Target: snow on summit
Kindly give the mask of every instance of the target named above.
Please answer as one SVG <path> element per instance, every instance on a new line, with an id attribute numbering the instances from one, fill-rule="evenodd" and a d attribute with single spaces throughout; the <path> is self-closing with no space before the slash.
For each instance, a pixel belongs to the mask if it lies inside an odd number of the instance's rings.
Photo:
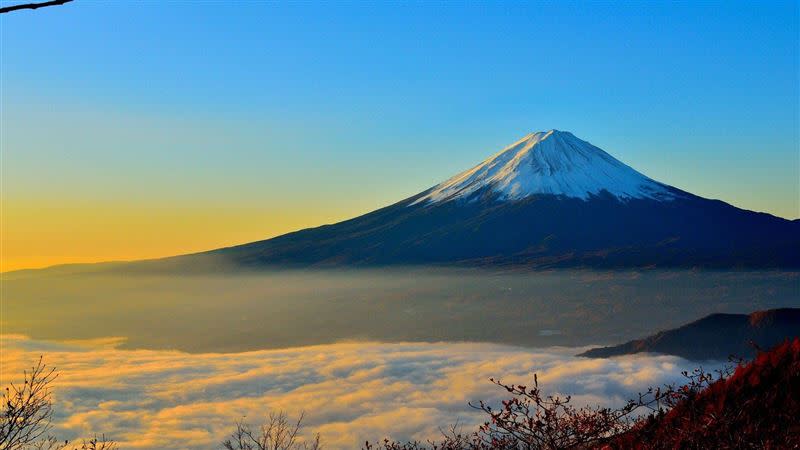
<path id="1" fill-rule="evenodd" d="M 666 186 L 647 177 L 616 159 L 601 149 L 576 137 L 572 133 L 554 130 L 531 133 L 478 165 L 432 188 L 414 203 L 435 203 L 457 199 L 464 199 L 481 190 L 488 189 L 498 194 L 500 199 L 518 199 L 537 194 L 549 194 L 586 200 L 605 191 L 619 199 L 644 198 L 667 200 L 674 198 L 676 194 Z"/>

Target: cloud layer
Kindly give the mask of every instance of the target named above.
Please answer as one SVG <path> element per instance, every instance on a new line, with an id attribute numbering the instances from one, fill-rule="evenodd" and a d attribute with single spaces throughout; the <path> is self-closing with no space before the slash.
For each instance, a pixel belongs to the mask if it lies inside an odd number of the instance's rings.
<path id="1" fill-rule="evenodd" d="M 103 433 L 118 441 L 124 449 L 216 449 L 240 418 L 256 424 L 269 411 L 285 410 L 293 416 L 305 409 L 307 430 L 321 433 L 327 449 L 359 448 L 367 438 L 423 439 L 437 436 L 440 428 L 458 421 L 468 427 L 481 421 L 483 417 L 466 404 L 470 401 L 485 400 L 498 401 L 504 394 L 486 380 L 496 376 L 506 381 L 528 381 L 535 371 L 545 391 L 571 394 L 578 404 L 620 403 L 648 386 L 679 380 L 681 370 L 693 367 L 693 363 L 671 356 L 633 356 L 607 360 L 575 358 L 576 348 L 526 349 L 504 345 L 465 343 L 346 343 L 254 352 L 193 354 L 174 351 L 116 349 L 117 339 L 62 343 L 35 341 L 23 336 L 6 335 L 2 337 L 2 384 L 15 379 L 41 355 L 61 372 L 55 387 L 57 436 L 72 439 Z"/>

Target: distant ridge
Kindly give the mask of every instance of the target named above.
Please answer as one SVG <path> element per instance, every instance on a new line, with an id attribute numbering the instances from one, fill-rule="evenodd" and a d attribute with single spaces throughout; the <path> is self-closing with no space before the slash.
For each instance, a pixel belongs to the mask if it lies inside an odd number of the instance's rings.
<path id="1" fill-rule="evenodd" d="M 800 337 L 800 308 L 784 308 L 753 312 L 749 314 L 713 314 L 675 329 L 663 331 L 642 339 L 630 341 L 621 345 L 591 349 L 577 356 L 601 358 L 640 353 L 658 353 L 674 355 L 694 360 L 726 360 L 729 356 L 748 357 L 755 355 L 755 345 L 763 349 L 768 349 L 788 339 Z"/>

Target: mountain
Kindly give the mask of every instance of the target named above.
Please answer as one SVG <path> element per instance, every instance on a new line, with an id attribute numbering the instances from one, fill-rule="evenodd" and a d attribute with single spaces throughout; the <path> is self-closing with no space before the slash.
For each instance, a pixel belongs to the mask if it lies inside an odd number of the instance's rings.
<path id="1" fill-rule="evenodd" d="M 615 346 L 591 349 L 578 356 L 602 358 L 643 352 L 669 354 L 693 360 L 726 360 L 729 356 L 746 357 L 754 355 L 755 349 L 750 343 L 756 344 L 759 348 L 768 349 L 788 339 L 800 337 L 800 308 L 783 308 L 756 312 L 749 314 L 713 314 L 678 328 L 660 332 L 654 335 Z"/>
<path id="2" fill-rule="evenodd" d="M 474 267 L 484 266 L 535 269 L 566 268 L 643 268 L 800 269 L 800 218 L 794 221 L 738 208 L 721 201 L 703 198 L 649 178 L 599 148 L 563 130 L 530 133 L 474 167 L 420 193 L 383 208 L 346 221 L 297 231 L 265 240 L 193 254 L 144 261 L 60 266 L 46 269 L 47 273 L 65 274 L 106 271 L 176 272 L 257 270 L 271 268 L 314 268 L 431 265 Z M 38 276 L 42 270 L 14 272 L 14 277 Z"/>
<path id="3" fill-rule="evenodd" d="M 201 264 L 211 260 L 244 268 L 293 267 L 372 266 L 430 264 L 480 266 L 512 265 L 533 268 L 568 267 L 652 267 L 787 268 L 800 266 L 800 224 L 767 214 L 743 210 L 717 200 L 704 199 L 646 177 L 599 148 L 566 132 L 554 130 L 529 134 L 478 165 L 412 197 L 373 212 L 335 224 L 298 231 L 271 239 L 169 260 L 168 264 Z"/>

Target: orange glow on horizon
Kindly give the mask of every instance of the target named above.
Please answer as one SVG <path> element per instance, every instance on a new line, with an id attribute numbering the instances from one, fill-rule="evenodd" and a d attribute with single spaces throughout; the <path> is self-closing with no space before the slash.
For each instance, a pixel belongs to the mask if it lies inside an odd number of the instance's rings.
<path id="1" fill-rule="evenodd" d="M 191 207 L 169 208 L 154 206 L 125 206 L 104 204 L 64 205 L 4 202 L 2 222 L 2 257 L 0 261 L 0 272 L 47 267 L 60 264 L 89 263 L 155 258 L 197 252 L 264 239 L 296 230 L 330 223 L 347 218 L 347 213 L 334 213 L 332 209 L 314 208 L 269 208 L 259 209 L 240 207 Z"/>

